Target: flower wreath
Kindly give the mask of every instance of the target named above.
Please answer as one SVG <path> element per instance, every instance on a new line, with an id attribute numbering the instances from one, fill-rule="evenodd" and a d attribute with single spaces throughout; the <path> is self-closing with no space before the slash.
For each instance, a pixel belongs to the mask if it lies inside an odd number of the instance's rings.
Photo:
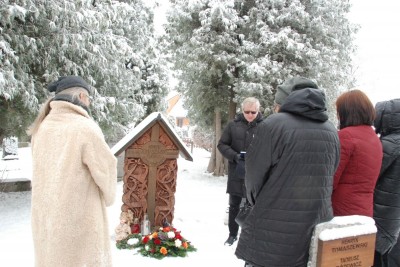
<path id="1" fill-rule="evenodd" d="M 140 234 L 131 234 L 126 238 L 122 240 L 118 241 L 116 245 L 118 249 L 138 249 L 138 252 L 144 256 L 152 257 L 154 258 L 161 259 L 167 256 L 179 257 L 183 257 L 187 256 L 187 252 L 196 251 L 196 248 L 187 240 L 174 228 L 170 226 L 162 227 L 148 235 L 143 236 Z"/>

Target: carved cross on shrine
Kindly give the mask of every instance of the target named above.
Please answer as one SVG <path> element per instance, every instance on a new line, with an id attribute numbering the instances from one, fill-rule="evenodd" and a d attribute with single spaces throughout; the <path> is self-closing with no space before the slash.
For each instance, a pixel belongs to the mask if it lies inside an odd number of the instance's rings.
<path id="1" fill-rule="evenodd" d="M 157 167 L 161 164 L 168 159 L 174 159 L 178 158 L 179 154 L 179 150 L 172 150 L 168 149 L 159 141 L 160 131 L 160 124 L 155 124 L 152 128 L 151 137 L 151 141 L 145 144 L 139 149 L 127 149 L 125 157 L 130 158 L 141 158 L 145 164 L 149 165 L 148 185 L 147 206 L 147 211 L 149 219 L 153 226 L 155 219 L 156 191 L 157 179 L 156 181 L 157 173 Z"/>

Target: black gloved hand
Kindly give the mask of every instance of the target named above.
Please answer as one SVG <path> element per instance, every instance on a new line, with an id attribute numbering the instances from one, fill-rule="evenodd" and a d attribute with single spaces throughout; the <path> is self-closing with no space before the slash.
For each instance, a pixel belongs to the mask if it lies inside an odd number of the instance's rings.
<path id="1" fill-rule="evenodd" d="M 242 154 L 237 154 L 235 158 L 235 161 L 238 162 L 241 160 L 244 160 L 241 155 Z"/>
<path id="2" fill-rule="evenodd" d="M 247 201 L 249 206 L 253 207 L 255 204 L 255 200 L 252 195 L 251 193 L 247 195 Z"/>

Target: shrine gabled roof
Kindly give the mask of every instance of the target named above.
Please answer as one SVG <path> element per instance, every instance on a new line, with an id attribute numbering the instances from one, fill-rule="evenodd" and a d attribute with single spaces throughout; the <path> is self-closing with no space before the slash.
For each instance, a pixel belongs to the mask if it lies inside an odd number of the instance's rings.
<path id="1" fill-rule="evenodd" d="M 173 142 L 178 147 L 180 155 L 187 160 L 193 161 L 192 156 L 187 147 L 171 125 L 166 117 L 159 112 L 153 112 L 141 122 L 136 126 L 124 137 L 110 149 L 115 156 L 118 156 L 124 151 L 139 138 L 149 129 L 156 123 L 159 122 Z"/>

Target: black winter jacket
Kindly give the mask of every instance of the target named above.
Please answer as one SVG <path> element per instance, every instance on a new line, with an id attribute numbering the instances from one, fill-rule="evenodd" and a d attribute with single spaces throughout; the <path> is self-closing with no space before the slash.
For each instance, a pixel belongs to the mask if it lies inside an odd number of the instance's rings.
<path id="1" fill-rule="evenodd" d="M 229 163 L 228 168 L 228 172 L 227 193 L 243 197 L 245 197 L 244 181 L 244 177 L 241 175 L 237 175 L 235 171 L 238 163 L 236 159 L 237 155 L 242 151 L 246 151 L 250 144 L 253 138 L 257 125 L 264 119 L 260 112 L 255 119 L 250 123 L 247 121 L 242 113 L 241 113 L 236 116 L 236 118 L 228 123 L 223 132 L 217 146 L 222 155 L 227 159 Z"/>
<path id="2" fill-rule="evenodd" d="M 384 156 L 380 173 L 374 192 L 374 217 L 378 230 L 376 238 L 376 249 L 379 253 L 384 254 L 392 249 L 396 243 L 400 242 L 399 238 L 400 230 L 400 98 L 393 100 L 376 103 L 377 117 L 374 124 L 377 133 L 380 134 L 380 138 L 382 143 Z M 395 251 L 391 250 L 390 254 L 397 254 L 397 265 L 389 265 L 392 266 L 400 266 L 400 251 Z M 400 246 L 397 246 L 396 250 L 400 250 Z"/>
<path id="3" fill-rule="evenodd" d="M 257 266 L 263 266 L 274 267 L 279 266 L 294 267 L 307 266 L 309 246 L 314 226 L 319 223 L 331 220 L 333 216 L 331 200 L 333 177 L 339 162 L 340 154 L 340 146 L 337 131 L 333 124 L 329 122 L 326 110 L 324 92 L 318 89 L 308 88 L 291 92 L 277 114 L 272 115 L 257 126 L 257 133 L 247 152 L 246 167 L 246 187 L 248 200 L 254 204 L 253 208 L 243 226 L 236 251 L 237 257 Z"/>

